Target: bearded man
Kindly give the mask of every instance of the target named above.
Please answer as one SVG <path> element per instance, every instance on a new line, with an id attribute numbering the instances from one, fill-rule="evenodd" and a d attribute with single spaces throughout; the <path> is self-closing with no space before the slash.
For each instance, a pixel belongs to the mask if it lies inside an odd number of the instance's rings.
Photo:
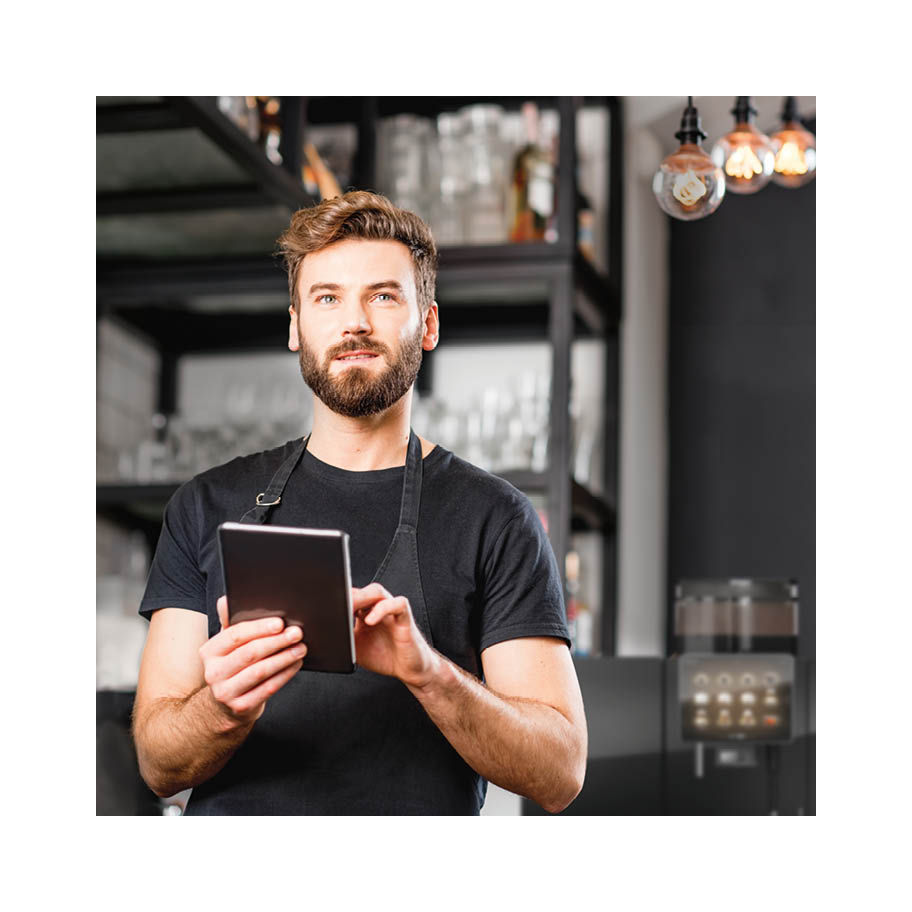
<path id="1" fill-rule="evenodd" d="M 192 787 L 187 814 L 479 814 L 488 781 L 533 800 L 552 813 L 564 809 L 580 791 L 585 773 L 587 736 L 582 700 L 570 653 L 561 578 L 549 540 L 529 499 L 514 487 L 414 433 L 410 425 L 412 391 L 424 353 L 438 345 L 440 326 L 435 291 L 438 250 L 422 219 L 375 194 L 358 190 L 297 212 L 278 242 L 289 274 L 289 349 L 298 353 L 303 379 L 314 395 L 313 427 L 307 437 L 206 470 L 178 489 L 168 504 L 140 613 L 150 621 L 135 703 L 133 728 L 140 770 L 150 789 L 163 798 Z M 349 534 L 357 669 L 351 676 L 301 671 L 307 646 L 298 627 L 270 618 L 229 625 L 217 544 L 217 526 L 226 520 L 342 530 Z"/>

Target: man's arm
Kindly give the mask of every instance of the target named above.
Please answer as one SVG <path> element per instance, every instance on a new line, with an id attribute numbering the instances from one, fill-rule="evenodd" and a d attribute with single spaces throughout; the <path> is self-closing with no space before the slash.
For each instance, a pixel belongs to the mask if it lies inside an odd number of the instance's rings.
<path id="1" fill-rule="evenodd" d="M 152 616 L 142 659 L 133 716 L 133 732 L 141 776 L 154 793 L 163 798 L 204 782 L 220 771 L 244 740 L 263 711 L 268 697 L 282 687 L 300 667 L 306 647 L 300 643 L 300 627 L 283 628 L 283 622 L 276 617 L 226 626 L 224 597 L 218 601 L 223 630 L 208 640 L 207 617 L 199 612 L 174 608 L 159 609 Z"/>
<path id="2" fill-rule="evenodd" d="M 496 644 L 481 653 L 486 684 L 442 656 L 435 676 L 424 686 L 409 688 L 444 735 L 470 766 L 494 784 L 534 800 L 552 814 L 564 810 L 579 794 L 585 777 L 587 750 L 587 729 L 579 687 L 568 647 L 562 640 L 547 638 L 521 638 Z"/>
<path id="3" fill-rule="evenodd" d="M 407 598 L 393 598 L 379 583 L 353 591 L 353 603 L 358 616 L 355 632 L 359 664 L 403 681 L 456 750 L 474 770 L 493 783 L 534 800 L 546 810 L 555 813 L 566 808 L 581 790 L 586 770 L 587 730 L 580 690 L 568 648 L 561 640 L 543 637 L 522 638 L 495 644 L 481 653 L 486 685 L 428 646 L 414 622 Z"/>

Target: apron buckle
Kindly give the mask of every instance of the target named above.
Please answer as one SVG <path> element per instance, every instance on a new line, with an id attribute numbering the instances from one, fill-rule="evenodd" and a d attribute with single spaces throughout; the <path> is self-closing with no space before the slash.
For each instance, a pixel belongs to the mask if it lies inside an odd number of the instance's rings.
<path id="1" fill-rule="evenodd" d="M 265 493 L 258 493 L 256 499 L 256 504 L 259 506 L 271 506 L 279 504 L 281 500 L 281 496 L 277 496 L 275 500 L 270 502 L 266 502 L 261 499 L 265 496 Z"/>

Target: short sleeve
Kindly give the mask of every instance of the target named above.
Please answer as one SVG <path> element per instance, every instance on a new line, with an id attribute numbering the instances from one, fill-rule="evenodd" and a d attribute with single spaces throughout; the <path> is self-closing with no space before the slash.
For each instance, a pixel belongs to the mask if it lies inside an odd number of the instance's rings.
<path id="1" fill-rule="evenodd" d="M 562 580 L 550 542 L 539 517 L 528 498 L 524 498 L 520 512 L 505 524 L 484 562 L 483 602 L 480 629 L 480 650 L 496 643 L 511 639 L 533 636 L 551 636 L 563 639 L 570 645 L 562 587 Z"/>
<path id="2" fill-rule="evenodd" d="M 184 608 L 206 613 L 206 581 L 198 560 L 200 532 L 194 485 L 192 481 L 184 484 L 174 493 L 166 506 L 160 535 L 139 613 L 148 620 L 157 609 L 168 607 Z"/>

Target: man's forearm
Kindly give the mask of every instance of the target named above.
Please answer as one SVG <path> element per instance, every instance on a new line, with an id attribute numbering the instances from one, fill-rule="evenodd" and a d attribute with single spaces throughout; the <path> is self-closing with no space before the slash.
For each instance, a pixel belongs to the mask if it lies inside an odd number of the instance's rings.
<path id="1" fill-rule="evenodd" d="M 140 772 L 145 782 L 159 797 L 167 797 L 185 789 L 197 786 L 219 772 L 247 737 L 255 721 L 243 722 L 232 720 L 218 709 L 207 684 L 186 698 L 161 698 L 154 701 L 141 713 L 134 713 L 133 732 Z"/>
<path id="2" fill-rule="evenodd" d="M 408 687 L 450 743 L 474 770 L 496 785 L 532 799 L 551 812 L 563 810 L 576 796 L 582 787 L 586 763 L 586 737 L 557 709 L 540 701 L 499 695 L 441 655 L 439 668 L 432 681 L 420 688 Z"/>

